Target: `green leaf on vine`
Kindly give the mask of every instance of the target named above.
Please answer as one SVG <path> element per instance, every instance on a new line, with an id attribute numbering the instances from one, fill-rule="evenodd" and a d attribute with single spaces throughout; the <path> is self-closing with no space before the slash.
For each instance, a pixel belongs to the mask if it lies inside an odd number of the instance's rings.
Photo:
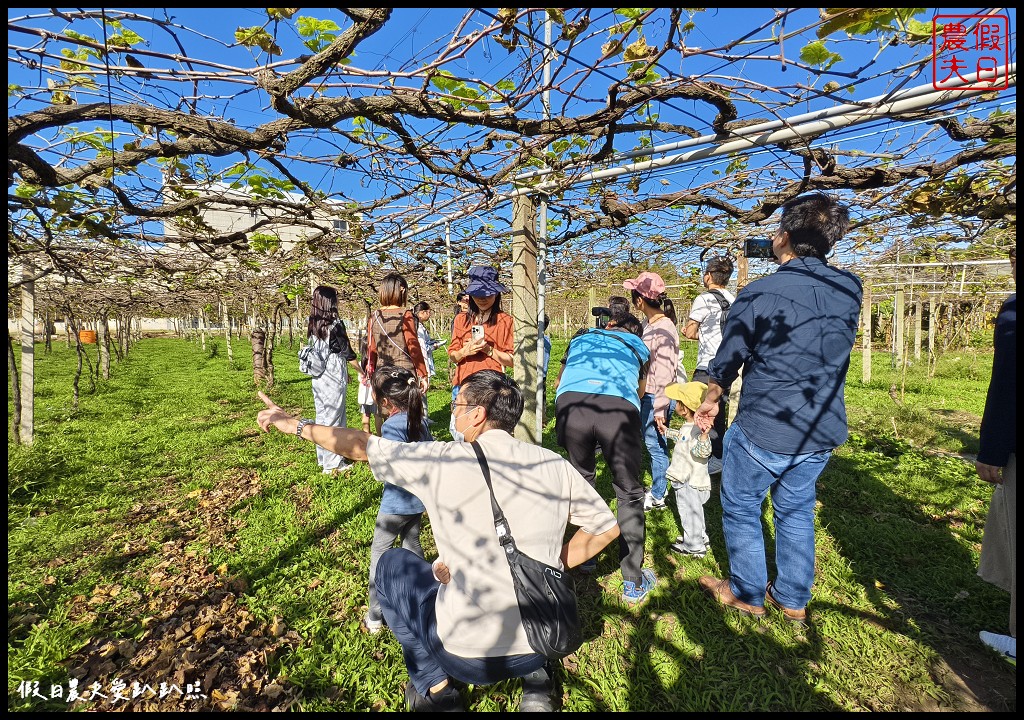
<path id="1" fill-rule="evenodd" d="M 565 24 L 565 18 L 564 14 L 561 9 L 553 8 L 547 8 L 546 11 L 549 18 L 556 22 L 560 24 Z"/>
<path id="2" fill-rule="evenodd" d="M 800 52 L 800 59 L 808 65 L 817 66 L 824 70 L 828 69 L 843 59 L 839 54 L 829 51 L 821 40 L 810 43 L 802 48 Z"/>
<path id="3" fill-rule="evenodd" d="M 641 37 L 627 47 L 622 55 L 626 61 L 642 60 L 648 58 L 657 53 L 657 49 L 647 45 L 645 39 Z"/>
<path id="4" fill-rule="evenodd" d="M 263 27 L 257 26 L 246 27 L 241 27 L 237 28 L 234 34 L 237 43 L 245 47 L 257 47 L 271 55 L 282 55 L 283 51 L 276 43 L 273 38 Z"/>
<path id="5" fill-rule="evenodd" d="M 335 41 L 340 28 L 336 23 L 330 20 L 325 20 L 304 16 L 300 16 L 297 20 L 297 30 L 300 36 L 306 39 L 303 44 L 314 52 L 321 52 Z"/>
<path id="6" fill-rule="evenodd" d="M 609 57 L 620 52 L 622 48 L 622 40 L 614 39 L 604 44 L 603 44 L 601 49 L 603 57 Z"/>
<path id="7" fill-rule="evenodd" d="M 249 242 L 250 248 L 256 252 L 269 255 L 277 251 L 280 247 L 281 241 L 278 236 L 264 233 L 253 233 L 249 238 Z"/>
<path id="8" fill-rule="evenodd" d="M 30 198 L 36 196 L 41 191 L 41 187 L 39 186 L 27 183 L 18 183 L 15 189 L 15 196 L 22 198 Z"/>

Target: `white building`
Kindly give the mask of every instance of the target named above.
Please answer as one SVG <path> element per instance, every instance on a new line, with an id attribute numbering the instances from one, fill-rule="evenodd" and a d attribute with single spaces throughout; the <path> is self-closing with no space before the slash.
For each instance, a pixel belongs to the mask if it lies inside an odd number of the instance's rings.
<path id="1" fill-rule="evenodd" d="M 310 200 L 302 194 L 274 191 L 262 196 L 245 187 L 236 187 L 223 183 L 185 184 L 164 188 L 166 202 L 172 203 L 180 201 L 184 193 L 199 193 L 206 196 L 225 199 L 204 206 L 198 220 L 171 218 L 164 221 L 165 237 L 195 236 L 207 231 L 217 235 L 235 232 L 245 232 L 251 243 L 258 244 L 259 238 L 254 239 L 254 235 L 276 238 L 285 254 L 289 252 L 299 243 L 325 235 L 335 234 L 340 239 L 350 239 L 353 223 L 362 222 L 362 216 L 348 204 L 325 199 L 322 204 L 333 212 L 314 206 L 309 214 L 287 205 L 310 207 Z"/>

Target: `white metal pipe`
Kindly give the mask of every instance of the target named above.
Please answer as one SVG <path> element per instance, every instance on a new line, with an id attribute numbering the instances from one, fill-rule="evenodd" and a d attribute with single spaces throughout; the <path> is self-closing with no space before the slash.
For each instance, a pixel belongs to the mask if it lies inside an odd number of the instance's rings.
<path id="1" fill-rule="evenodd" d="M 877 281 L 871 280 L 872 287 L 899 286 L 904 286 L 908 283 L 901 281 Z M 921 285 L 934 285 L 947 286 L 950 284 L 948 280 L 922 280 L 918 279 L 912 284 Z M 992 281 L 988 282 L 978 281 L 969 281 L 963 284 L 973 286 L 991 284 Z M 862 274 L 860 278 L 864 279 Z"/>
<path id="2" fill-rule="evenodd" d="M 445 240 L 447 260 L 447 283 L 449 296 L 453 296 L 453 276 L 451 250 L 450 231 L 450 223 L 446 222 L 445 225 Z"/>
<path id="3" fill-rule="evenodd" d="M 941 295 L 950 298 L 965 296 L 972 296 L 985 295 L 983 296 L 996 295 L 1006 297 L 1011 293 L 1008 291 L 986 291 L 982 293 L 944 290 L 933 290 L 920 293 L 923 295 Z M 874 300 L 883 299 L 894 297 L 893 293 L 878 293 L 872 295 Z"/>
<path id="4" fill-rule="evenodd" d="M 978 260 L 956 261 L 925 263 L 906 263 L 902 264 L 892 263 L 869 264 L 864 270 L 869 270 L 873 268 L 900 267 L 900 268 L 921 267 L 946 267 L 964 265 L 979 265 L 1002 264 L 1009 264 L 1009 259 L 992 259 L 988 260 Z"/>
<path id="5" fill-rule="evenodd" d="M 730 135 L 737 138 L 770 131 L 785 127 L 823 120 L 848 114 L 879 104 L 895 102 L 957 89 L 949 88 L 939 92 L 930 84 L 905 89 L 871 98 L 857 103 L 848 103 L 821 110 L 801 114 L 785 119 L 768 121 L 730 131 Z M 618 153 L 613 156 L 611 162 L 653 155 L 707 144 L 721 138 L 720 134 L 714 134 L 627 152 Z M 516 181 L 523 181 L 543 176 L 552 173 L 550 169 L 543 168 L 516 175 Z M 977 81 L 977 72 L 961 82 L 959 75 L 952 83 L 959 86 Z M 578 163 L 569 162 L 565 167 L 571 167 Z M 1015 74 L 1015 63 L 1009 66 Z"/>
<path id="6" fill-rule="evenodd" d="M 573 180 L 572 185 L 629 174 L 654 170 L 688 163 L 716 156 L 727 155 L 756 147 L 775 144 L 808 136 L 812 136 L 888 116 L 914 112 L 925 108 L 949 103 L 971 95 L 986 92 L 981 90 L 933 90 L 897 100 L 870 107 L 859 107 L 855 110 L 825 119 L 811 120 L 754 135 L 745 136 L 723 144 L 648 161 L 587 173 Z M 556 190 L 557 184 L 545 183 L 536 188 L 525 188 L 511 194 Z"/>

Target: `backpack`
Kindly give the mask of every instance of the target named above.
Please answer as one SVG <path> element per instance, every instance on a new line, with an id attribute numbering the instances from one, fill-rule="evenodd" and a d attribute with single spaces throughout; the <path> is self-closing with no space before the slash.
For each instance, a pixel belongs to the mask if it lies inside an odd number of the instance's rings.
<path id="1" fill-rule="evenodd" d="M 721 308 L 720 323 L 720 331 L 724 336 L 724 330 L 730 307 L 731 309 L 731 302 L 727 300 L 723 293 L 718 290 L 709 290 L 708 293 L 712 295 L 716 300 Z"/>
<path id="2" fill-rule="evenodd" d="M 327 359 L 325 351 L 325 343 L 311 335 L 307 344 L 299 349 L 298 355 L 299 363 L 299 368 L 301 372 L 314 378 L 319 378 L 326 371 Z"/>
<path id="3" fill-rule="evenodd" d="M 376 357 L 374 362 L 368 362 L 367 374 L 372 375 L 376 368 L 386 365 L 392 365 L 406 369 L 416 375 L 415 363 L 405 346 L 403 330 L 404 319 L 411 314 L 407 309 L 401 316 L 393 316 L 385 319 L 379 309 L 372 316 L 369 331 L 370 340 Z M 387 340 L 390 346 L 380 343 L 383 338 Z M 379 336 L 374 329 L 374 324 L 380 330 Z M 395 339 L 401 339 L 401 346 Z"/>
<path id="4" fill-rule="evenodd" d="M 334 321 L 328 332 L 328 337 L 326 341 L 310 336 L 306 345 L 299 349 L 298 355 L 300 371 L 314 378 L 319 378 L 326 370 L 328 354 L 341 353 L 347 344 L 351 355 L 351 348 L 347 340 L 343 323 L 339 319 Z"/>

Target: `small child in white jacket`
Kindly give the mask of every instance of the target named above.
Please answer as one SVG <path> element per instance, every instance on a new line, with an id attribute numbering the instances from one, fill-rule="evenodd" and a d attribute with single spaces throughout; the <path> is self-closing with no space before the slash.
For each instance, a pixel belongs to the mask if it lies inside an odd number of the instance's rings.
<path id="1" fill-rule="evenodd" d="M 711 483 L 707 464 L 712 451 L 710 436 L 711 429 L 703 433 L 694 423 L 695 411 L 702 403 L 707 391 L 707 384 L 694 381 L 685 383 L 674 383 L 667 386 L 664 393 L 675 401 L 676 412 L 686 420 L 680 428 L 672 433 L 676 440 L 666 478 L 672 483 L 683 534 L 669 547 L 679 554 L 701 558 L 705 555 L 709 546 L 703 506 L 710 497 Z"/>

